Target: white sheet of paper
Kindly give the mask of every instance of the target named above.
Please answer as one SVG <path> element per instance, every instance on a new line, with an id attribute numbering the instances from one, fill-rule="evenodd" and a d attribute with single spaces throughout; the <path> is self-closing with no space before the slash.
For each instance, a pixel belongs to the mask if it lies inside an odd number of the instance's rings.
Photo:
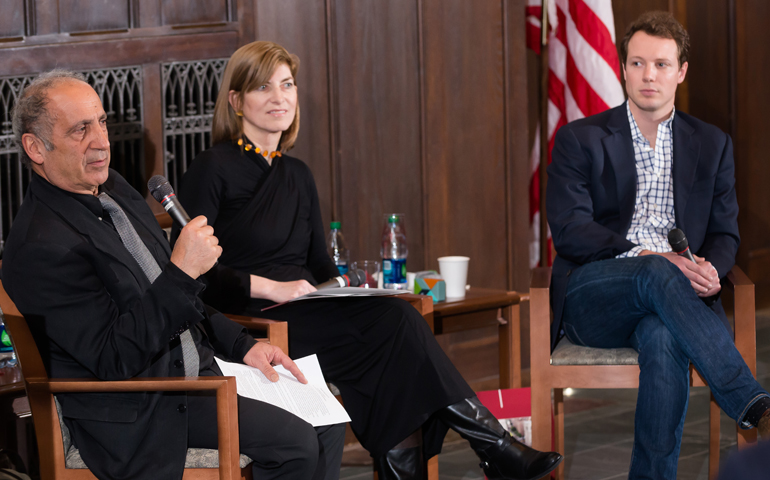
<path id="1" fill-rule="evenodd" d="M 348 422 L 351 420 L 344 408 L 328 389 L 316 355 L 311 355 L 294 361 L 308 380 L 308 384 L 302 384 L 287 370 L 280 365 L 274 367 L 280 377 L 277 382 L 270 382 L 259 369 L 247 365 L 228 362 L 215 358 L 224 376 L 235 376 L 237 384 L 237 393 L 241 396 L 265 402 L 286 410 L 308 422 L 315 427 Z"/>

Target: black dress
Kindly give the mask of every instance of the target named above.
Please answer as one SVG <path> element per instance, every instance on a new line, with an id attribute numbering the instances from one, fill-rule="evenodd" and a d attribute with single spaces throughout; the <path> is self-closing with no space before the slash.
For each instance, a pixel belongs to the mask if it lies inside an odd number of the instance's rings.
<path id="1" fill-rule="evenodd" d="M 268 300 L 249 298 L 249 273 L 279 281 L 306 280 L 314 285 L 337 275 L 337 268 L 326 253 L 325 238 L 315 184 L 309 168 L 300 160 L 287 156 L 273 158 L 271 165 L 261 156 L 230 143 L 221 143 L 200 154 L 193 162 L 183 179 L 178 198 L 191 216 L 206 215 L 224 249 L 217 266 L 206 275 L 203 300 L 221 311 L 289 321 L 290 357 L 297 358 L 316 353 L 326 379 L 338 387 L 352 421 L 352 429 L 364 447 L 375 457 L 382 455 L 422 425 L 425 455 L 432 456 L 439 453 L 447 427 L 432 416 L 437 410 L 475 395 L 438 345 L 424 320 L 412 306 L 398 298 L 356 298 L 324 299 L 295 302 L 262 312 L 262 308 L 274 303 Z"/>

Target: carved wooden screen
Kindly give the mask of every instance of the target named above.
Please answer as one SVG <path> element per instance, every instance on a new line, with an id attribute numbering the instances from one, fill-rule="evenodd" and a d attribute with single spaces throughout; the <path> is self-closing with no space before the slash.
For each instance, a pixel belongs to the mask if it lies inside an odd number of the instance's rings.
<path id="1" fill-rule="evenodd" d="M 30 172 L 21 165 L 19 151 L 15 142 L 12 130 L 11 111 L 22 90 L 31 82 L 34 76 L 25 76 L 23 77 L 0 77 L 0 113 L 2 122 L 0 128 L 0 255 L 2 251 L 12 220 L 21 204 L 26 187 L 30 179 Z"/>
<path id="2" fill-rule="evenodd" d="M 191 161 L 201 152 L 211 146 L 211 124 L 216 100 L 227 59 L 214 59 L 188 62 L 175 62 L 162 64 L 162 74 L 164 145 L 164 170 L 167 178 L 174 187 L 178 186 Z"/>
<path id="3" fill-rule="evenodd" d="M 107 123 L 111 148 L 111 167 L 121 173 L 131 185 L 141 191 L 145 190 L 144 181 L 144 153 L 141 67 L 135 66 L 126 67 L 81 71 L 100 96 L 107 116 Z M 14 139 L 11 124 L 11 111 L 23 89 L 33 80 L 36 76 L 19 76 L 15 77 L 0 77 L 0 152 L 0 256 L 14 217 L 20 206 L 31 177 L 31 172 L 21 165 L 19 150 Z"/>

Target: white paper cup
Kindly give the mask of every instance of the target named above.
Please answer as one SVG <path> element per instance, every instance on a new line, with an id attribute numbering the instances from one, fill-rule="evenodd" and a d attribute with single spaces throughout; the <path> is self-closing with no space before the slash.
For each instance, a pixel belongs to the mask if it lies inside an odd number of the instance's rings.
<path id="1" fill-rule="evenodd" d="M 411 272 L 407 272 L 407 289 L 410 293 L 414 292 L 414 285 L 415 283 L 416 273 Z"/>
<path id="2" fill-rule="evenodd" d="M 469 261 L 469 257 L 461 256 L 449 256 L 438 258 L 440 273 L 446 284 L 446 298 L 465 298 L 467 276 Z"/>

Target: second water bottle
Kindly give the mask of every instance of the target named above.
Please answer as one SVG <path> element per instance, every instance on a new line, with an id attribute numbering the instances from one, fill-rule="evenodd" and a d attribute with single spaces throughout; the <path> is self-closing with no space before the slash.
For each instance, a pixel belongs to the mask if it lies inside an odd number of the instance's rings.
<path id="1" fill-rule="evenodd" d="M 387 289 L 403 290 L 407 288 L 407 273 L 406 262 L 408 251 L 403 214 L 386 214 L 382 237 L 381 249 L 383 280 L 383 287 Z"/>

